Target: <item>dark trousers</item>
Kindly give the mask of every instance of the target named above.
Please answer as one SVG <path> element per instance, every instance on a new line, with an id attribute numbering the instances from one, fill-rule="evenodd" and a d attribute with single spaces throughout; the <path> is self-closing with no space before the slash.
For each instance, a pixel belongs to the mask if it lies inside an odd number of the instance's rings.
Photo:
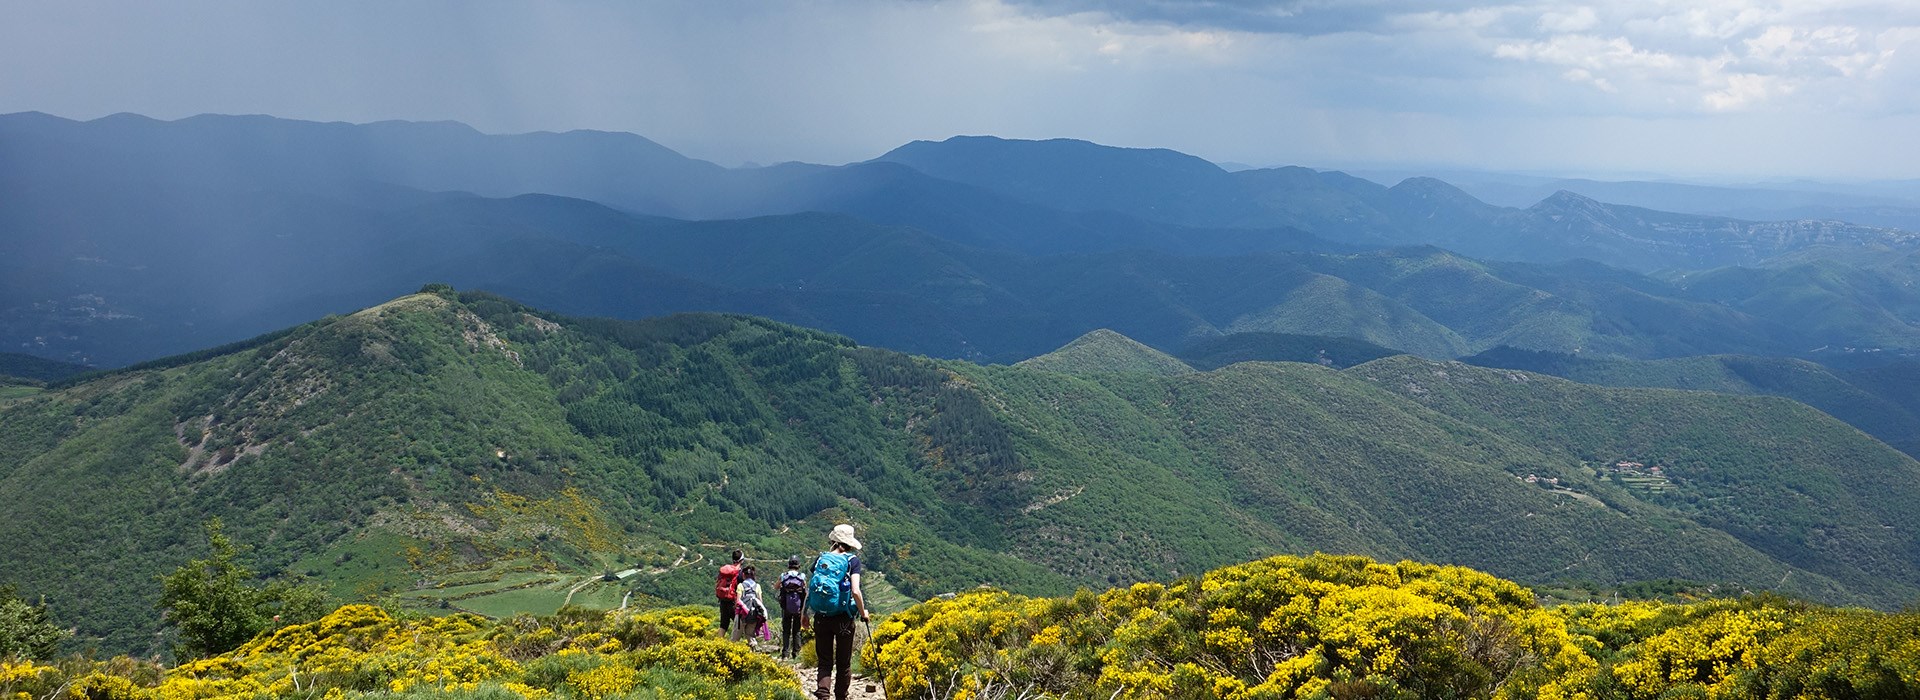
<path id="1" fill-rule="evenodd" d="M 803 613 L 796 613 L 788 612 L 783 615 L 782 629 L 781 656 L 786 657 L 797 656 L 802 637 L 802 629 Z"/>
<path id="2" fill-rule="evenodd" d="M 814 619 L 814 641 L 818 664 L 818 685 L 814 693 L 817 700 L 847 700 L 852 679 L 851 670 L 851 659 L 854 645 L 855 621 L 851 615 L 816 615 Z"/>
<path id="3" fill-rule="evenodd" d="M 718 598 L 719 616 L 719 631 L 723 637 L 727 636 L 730 631 L 730 625 L 736 613 L 736 602 L 734 599 L 722 598 Z"/>

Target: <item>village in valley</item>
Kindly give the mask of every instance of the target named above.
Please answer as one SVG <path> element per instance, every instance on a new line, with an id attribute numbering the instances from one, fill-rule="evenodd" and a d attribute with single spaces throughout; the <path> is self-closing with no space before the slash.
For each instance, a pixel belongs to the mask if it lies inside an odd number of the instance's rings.
<path id="1" fill-rule="evenodd" d="M 1666 466 L 1649 464 L 1628 457 L 1601 463 L 1597 467 L 1590 463 L 1583 465 L 1583 469 L 1589 476 L 1610 481 L 1625 488 L 1648 494 L 1665 494 L 1678 489 L 1673 479 L 1667 475 Z M 1516 479 L 1525 483 L 1596 506 L 1607 506 L 1604 502 L 1575 488 L 1579 482 L 1569 481 L 1557 476 L 1546 476 L 1535 473 L 1513 474 Z"/>
<path id="2" fill-rule="evenodd" d="M 1675 485 L 1671 477 L 1667 475 L 1665 467 L 1658 465 L 1648 465 L 1642 462 L 1628 459 L 1621 459 L 1605 466 L 1604 474 L 1627 488 L 1659 493 L 1675 490 Z"/>

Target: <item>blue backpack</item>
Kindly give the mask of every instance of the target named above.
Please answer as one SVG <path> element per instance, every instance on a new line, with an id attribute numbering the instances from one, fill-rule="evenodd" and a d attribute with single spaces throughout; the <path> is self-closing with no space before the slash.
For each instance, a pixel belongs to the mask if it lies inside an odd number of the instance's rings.
<path id="1" fill-rule="evenodd" d="M 818 615 L 851 615 L 858 610 L 852 595 L 849 569 L 853 555 L 849 553 L 825 552 L 816 560 L 808 588 L 808 608 Z"/>

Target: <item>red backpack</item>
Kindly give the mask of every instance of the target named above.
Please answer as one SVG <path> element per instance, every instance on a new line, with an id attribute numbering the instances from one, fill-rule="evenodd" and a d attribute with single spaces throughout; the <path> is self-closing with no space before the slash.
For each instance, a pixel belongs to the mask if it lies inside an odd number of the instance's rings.
<path id="1" fill-rule="evenodd" d="M 728 564 L 720 567 L 715 589 L 716 595 L 719 599 L 732 600 L 736 598 L 736 587 L 741 572 L 740 567 L 734 564 Z"/>

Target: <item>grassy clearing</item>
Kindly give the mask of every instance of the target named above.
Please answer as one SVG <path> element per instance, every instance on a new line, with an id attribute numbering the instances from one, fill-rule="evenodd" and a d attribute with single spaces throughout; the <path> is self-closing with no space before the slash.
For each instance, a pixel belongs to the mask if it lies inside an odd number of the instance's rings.
<path id="1" fill-rule="evenodd" d="M 594 582 L 574 593 L 571 601 L 571 605 L 595 609 L 613 609 L 619 607 L 629 588 L 621 582 Z"/>
<path id="2" fill-rule="evenodd" d="M 0 403 L 10 402 L 34 396 L 44 391 L 41 387 L 20 385 L 0 385 Z"/>
<path id="3" fill-rule="evenodd" d="M 296 562 L 289 569 L 315 579 L 330 583 L 332 595 L 342 600 L 363 600 L 377 596 L 399 593 L 411 587 L 417 579 L 417 573 L 403 554 L 408 548 L 419 544 L 418 540 L 385 530 L 369 530 L 356 537 L 338 542 L 326 550 Z"/>
<path id="4" fill-rule="evenodd" d="M 558 591 L 542 586 L 535 586 L 464 599 L 453 604 L 458 608 L 490 617 L 502 618 L 524 613 L 540 616 L 551 615 L 560 608 L 566 597 L 564 589 Z"/>

